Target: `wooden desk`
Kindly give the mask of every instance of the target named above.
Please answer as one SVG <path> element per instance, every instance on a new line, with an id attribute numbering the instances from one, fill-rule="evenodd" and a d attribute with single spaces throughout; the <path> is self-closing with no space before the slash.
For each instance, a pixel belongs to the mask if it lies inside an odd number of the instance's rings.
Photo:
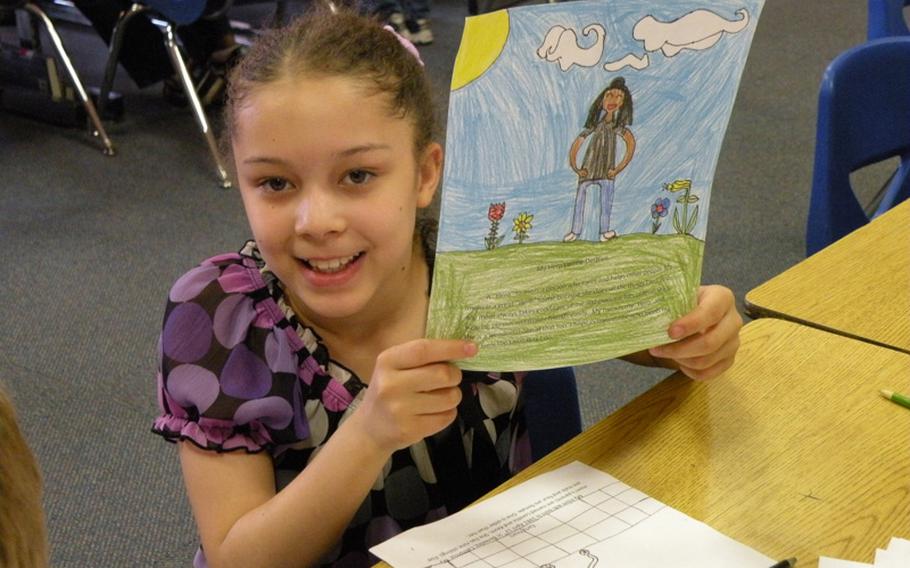
<path id="1" fill-rule="evenodd" d="M 709 383 L 696 383 L 676 373 L 517 476 L 493 493 L 577 459 L 600 469 L 773 558 L 799 557 L 798 568 L 816 567 L 819 555 L 871 562 L 876 547 L 885 547 L 893 535 L 910 539 L 910 411 L 879 396 L 879 387 L 910 393 L 910 355 L 782 320 L 764 318 L 744 326 L 738 362 L 723 376 Z"/>
<path id="2" fill-rule="evenodd" d="M 780 317 L 910 353 L 910 199 L 854 232 L 747 293 L 745 300 L 746 313 L 753 317 Z"/>

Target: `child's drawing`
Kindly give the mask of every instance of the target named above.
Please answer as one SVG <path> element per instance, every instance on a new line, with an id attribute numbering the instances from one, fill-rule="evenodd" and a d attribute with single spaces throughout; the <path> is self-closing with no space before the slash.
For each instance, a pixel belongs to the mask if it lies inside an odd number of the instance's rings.
<path id="1" fill-rule="evenodd" d="M 583 0 L 503 10 L 468 19 L 453 73 L 440 226 L 427 335 L 474 339 L 481 352 L 463 368 L 521 370 L 579 364 L 618 356 L 668 341 L 666 326 L 693 307 L 699 281 L 712 184 L 717 158 L 763 0 Z"/>

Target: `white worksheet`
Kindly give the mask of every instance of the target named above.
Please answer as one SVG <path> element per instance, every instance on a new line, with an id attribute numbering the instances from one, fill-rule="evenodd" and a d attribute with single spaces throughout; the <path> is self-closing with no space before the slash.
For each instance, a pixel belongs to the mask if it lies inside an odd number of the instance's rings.
<path id="1" fill-rule="evenodd" d="M 775 561 L 631 487 L 603 472 L 579 462 L 573 463 L 530 480 L 485 501 L 439 521 L 407 531 L 371 549 L 372 553 L 396 568 L 454 567 L 459 568 L 530 568 L 534 567 L 573 568 L 615 567 L 632 568 L 730 568 L 769 568 Z"/>

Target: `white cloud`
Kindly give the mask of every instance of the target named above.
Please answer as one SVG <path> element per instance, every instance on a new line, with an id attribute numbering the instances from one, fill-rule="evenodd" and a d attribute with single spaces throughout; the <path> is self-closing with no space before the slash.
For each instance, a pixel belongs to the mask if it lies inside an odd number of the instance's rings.
<path id="1" fill-rule="evenodd" d="M 566 71 L 573 65 L 584 67 L 592 67 L 598 64 L 602 55 L 606 36 L 605 29 L 599 24 L 591 24 L 582 29 L 582 35 L 586 38 L 591 35 L 595 35 L 594 43 L 588 47 L 582 47 L 578 42 L 578 37 L 573 29 L 557 25 L 553 26 L 547 33 L 537 52 L 538 57 L 551 62 L 557 62 L 562 70 Z"/>
<path id="2" fill-rule="evenodd" d="M 665 56 L 672 57 L 684 49 L 701 50 L 711 47 L 719 41 L 724 33 L 737 33 L 746 27 L 749 21 L 749 13 L 744 9 L 737 10 L 738 20 L 728 20 L 709 10 L 698 9 L 670 22 L 662 22 L 649 15 L 641 19 L 633 28 L 633 36 L 636 40 L 643 41 L 646 52 L 661 50 Z"/>
<path id="3" fill-rule="evenodd" d="M 641 70 L 647 67 L 650 63 L 648 54 L 647 53 L 640 57 L 630 53 L 618 60 L 606 63 L 602 66 L 606 71 L 614 72 L 628 66 L 637 70 Z"/>

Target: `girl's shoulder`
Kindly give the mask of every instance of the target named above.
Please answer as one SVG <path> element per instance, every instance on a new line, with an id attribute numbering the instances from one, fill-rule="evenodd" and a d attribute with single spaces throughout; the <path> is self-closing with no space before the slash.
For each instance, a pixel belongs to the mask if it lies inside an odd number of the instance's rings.
<path id="1" fill-rule="evenodd" d="M 248 241 L 239 252 L 221 254 L 208 258 L 179 277 L 172 286 L 169 293 L 169 300 L 175 304 L 193 300 L 206 292 L 228 294 L 252 294 L 269 288 L 268 283 L 263 276 L 264 264 L 253 241 Z"/>

